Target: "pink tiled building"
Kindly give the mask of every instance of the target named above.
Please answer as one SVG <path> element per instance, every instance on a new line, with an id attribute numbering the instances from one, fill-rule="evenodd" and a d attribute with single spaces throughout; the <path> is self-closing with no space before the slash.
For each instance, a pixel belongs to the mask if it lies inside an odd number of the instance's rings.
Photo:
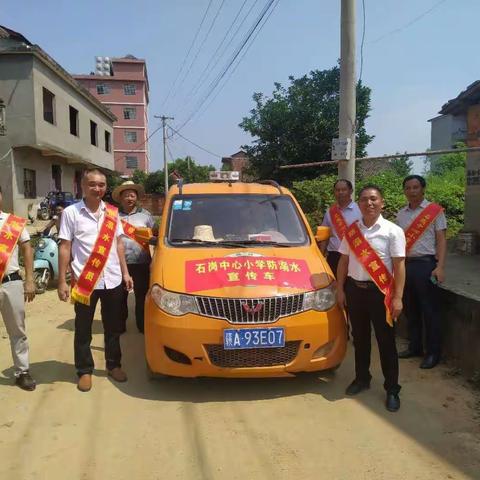
<path id="1" fill-rule="evenodd" d="M 96 71 L 88 75 L 74 75 L 75 79 L 83 85 L 92 94 L 112 111 L 118 120 L 114 124 L 113 149 L 115 165 L 115 170 L 128 177 L 137 169 L 149 172 L 148 133 L 148 118 L 149 86 L 145 60 L 130 55 L 120 58 L 96 57 Z"/>

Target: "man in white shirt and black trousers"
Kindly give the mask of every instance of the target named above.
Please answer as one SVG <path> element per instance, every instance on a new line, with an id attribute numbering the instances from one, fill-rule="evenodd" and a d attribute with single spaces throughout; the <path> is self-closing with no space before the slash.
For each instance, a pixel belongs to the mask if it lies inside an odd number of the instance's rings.
<path id="1" fill-rule="evenodd" d="M 373 324 L 378 345 L 386 393 L 386 409 L 395 413 L 400 407 L 399 392 L 401 388 L 398 382 L 399 369 L 395 340 L 394 323 L 402 311 L 402 298 L 405 279 L 405 235 L 401 228 L 382 217 L 381 212 L 384 206 L 383 192 L 377 185 L 367 185 L 360 190 L 358 198 L 362 219 L 350 225 L 346 232 L 339 249 L 342 256 L 339 261 L 337 273 L 337 297 L 339 305 L 348 307 L 355 351 L 355 379 L 346 390 L 346 395 L 355 395 L 370 387 L 371 324 Z"/>
<path id="2" fill-rule="evenodd" d="M 92 335 L 92 323 L 97 302 L 101 301 L 101 316 L 104 329 L 105 357 L 108 375 L 118 382 L 125 382 L 127 377 L 121 366 L 121 356 L 120 337 L 123 327 L 122 310 L 124 289 L 131 290 L 134 285 L 127 268 L 122 237 L 124 233 L 116 208 L 103 202 L 102 199 L 106 192 L 106 175 L 98 169 L 90 169 L 83 174 L 82 181 L 83 200 L 66 208 L 62 215 L 59 237 L 61 241 L 59 259 L 59 272 L 58 295 L 61 301 L 67 301 L 70 295 L 75 302 L 75 334 L 74 341 L 75 365 L 79 379 L 77 387 L 82 393 L 91 390 L 94 364 L 90 346 Z M 75 284 L 71 292 L 66 280 L 66 272 L 70 261 Z"/>

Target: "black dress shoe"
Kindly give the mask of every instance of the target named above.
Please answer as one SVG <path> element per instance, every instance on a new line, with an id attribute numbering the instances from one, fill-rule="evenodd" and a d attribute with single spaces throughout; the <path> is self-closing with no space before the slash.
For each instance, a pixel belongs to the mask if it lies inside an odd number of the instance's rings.
<path id="1" fill-rule="evenodd" d="M 422 357 L 423 355 L 423 353 L 410 350 L 411 349 L 407 349 L 403 351 L 398 353 L 398 358 L 402 359 L 406 359 L 416 357 Z"/>
<path id="2" fill-rule="evenodd" d="M 14 383 L 22 389 L 27 391 L 31 391 L 35 390 L 36 386 L 36 382 L 35 381 L 30 375 L 28 371 L 24 372 L 21 372 L 17 377 Z"/>
<path id="3" fill-rule="evenodd" d="M 354 380 L 347 388 L 345 393 L 349 396 L 353 396 L 356 395 L 362 391 L 370 388 L 370 384 Z"/>
<path id="4" fill-rule="evenodd" d="M 395 412 L 399 410 L 400 408 L 400 399 L 398 394 L 388 393 L 387 392 L 386 403 L 386 409 L 391 412 Z"/>
<path id="5" fill-rule="evenodd" d="M 430 354 L 425 356 L 420 366 L 421 369 L 431 369 L 433 368 L 439 363 L 440 357 L 437 355 Z"/>

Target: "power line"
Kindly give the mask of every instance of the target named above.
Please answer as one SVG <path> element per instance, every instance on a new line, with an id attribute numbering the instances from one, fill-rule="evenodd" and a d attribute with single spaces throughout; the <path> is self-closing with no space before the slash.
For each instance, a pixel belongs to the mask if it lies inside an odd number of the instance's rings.
<path id="1" fill-rule="evenodd" d="M 361 83 L 363 71 L 364 55 L 364 47 L 366 28 L 366 15 L 365 4 L 365 0 L 362 0 L 363 25 L 360 52 L 360 67 L 359 78 L 358 82 Z"/>
<path id="2" fill-rule="evenodd" d="M 429 9 L 418 16 L 403 26 L 395 29 L 382 35 L 376 39 L 369 43 L 377 43 L 385 38 L 394 34 L 399 33 L 404 30 L 411 26 L 432 12 L 442 4 L 448 0 L 440 0 Z"/>
<path id="3" fill-rule="evenodd" d="M 181 88 L 197 59 L 204 45 L 210 34 L 223 7 L 226 0 L 222 0 L 220 5 L 215 15 L 205 36 L 190 65 L 184 75 L 182 79 L 178 88 L 179 89 Z"/>
<path id="4" fill-rule="evenodd" d="M 184 122 L 177 129 L 180 130 L 186 126 L 192 119 L 208 99 L 240 54 L 245 46 L 248 42 L 276 0 L 269 0 L 257 18 L 253 26 L 249 30 L 247 34 L 242 41 L 241 44 L 235 51 L 228 63 L 214 81 L 212 81 L 207 92 L 196 108 Z"/>
<path id="5" fill-rule="evenodd" d="M 222 158 L 222 156 L 212 152 L 189 139 L 182 135 L 179 131 L 172 127 L 173 126 L 168 125 L 169 128 L 177 135 L 183 139 L 188 142 L 207 153 L 218 158 Z M 170 138 L 173 136 L 172 134 Z"/>
<path id="6" fill-rule="evenodd" d="M 142 143 L 138 145 L 136 149 L 126 152 L 124 156 L 123 155 L 123 159 L 127 159 L 126 158 L 129 154 L 139 152 L 142 146 L 144 146 L 159 130 L 163 127 L 161 126 L 160 126 L 154 130 Z"/>
<path id="7" fill-rule="evenodd" d="M 161 106 L 162 108 L 166 104 L 170 97 L 179 78 L 188 58 L 193 47 L 196 41 L 207 15 L 213 0 L 209 0 L 208 5 L 203 15 L 202 19 L 188 50 L 184 58 L 180 68 L 168 93 L 166 97 Z"/>
<path id="8" fill-rule="evenodd" d="M 280 0 L 276 0 L 277 2 L 270 11 L 263 23 L 259 28 L 249 44 L 248 45 L 243 54 L 238 61 L 234 67 L 231 71 L 226 79 L 217 91 L 211 100 L 206 106 L 200 113 L 198 119 L 205 113 L 215 100 L 229 81 L 234 74 L 243 59 L 247 54 L 253 44 L 271 15 L 277 6 Z"/>
<path id="9" fill-rule="evenodd" d="M 230 39 L 229 41 L 216 60 L 212 68 L 209 68 L 214 60 L 218 52 L 222 46 L 225 40 L 232 30 L 234 25 L 245 5 L 248 0 L 244 0 L 244 1 L 233 21 L 227 30 L 227 32 L 214 53 L 212 57 L 200 76 L 199 79 L 188 94 L 187 99 L 193 94 L 194 95 L 202 88 L 205 82 L 208 78 L 211 72 L 213 72 L 226 51 L 232 42 L 235 38 L 238 32 L 243 25 L 246 19 L 256 4 L 257 4 L 258 0 L 255 0 Z M 203 74 L 207 73 L 207 75 Z"/>

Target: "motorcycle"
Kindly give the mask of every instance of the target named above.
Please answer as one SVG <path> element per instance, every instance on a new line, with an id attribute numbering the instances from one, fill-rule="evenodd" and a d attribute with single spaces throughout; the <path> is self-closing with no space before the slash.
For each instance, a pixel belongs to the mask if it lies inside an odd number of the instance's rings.
<path id="1" fill-rule="evenodd" d="M 58 244 L 55 236 L 46 236 L 40 238 L 35 248 L 34 257 L 34 280 L 37 294 L 41 294 L 45 292 L 50 282 L 53 281 L 58 280 Z"/>

